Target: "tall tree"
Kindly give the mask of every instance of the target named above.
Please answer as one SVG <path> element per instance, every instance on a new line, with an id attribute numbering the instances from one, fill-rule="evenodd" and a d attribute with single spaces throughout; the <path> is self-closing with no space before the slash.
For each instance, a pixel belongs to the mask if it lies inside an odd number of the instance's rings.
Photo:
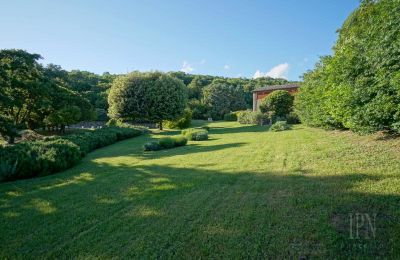
<path id="1" fill-rule="evenodd" d="M 1 123 L 8 127 L 1 127 L 0 130 L 3 137 L 7 138 L 9 143 L 14 143 L 15 136 L 17 136 L 16 129 L 26 123 L 34 110 L 41 106 L 43 99 L 47 91 L 43 89 L 43 82 L 42 67 L 37 61 L 42 57 L 37 54 L 32 54 L 22 50 L 9 49 L 11 50 L 0 50 L 0 85 L 1 101 L 0 105 Z"/>
<path id="2" fill-rule="evenodd" d="M 109 105 L 109 109 L 108 113 L 111 118 L 134 119 L 145 119 L 157 122 L 162 130 L 162 120 L 174 120 L 182 115 L 186 106 L 187 98 L 187 91 L 185 86 L 182 81 L 169 75 L 158 72 L 150 73 L 142 73 L 135 72 L 121 76 L 114 81 L 108 99 Z"/>
<path id="3" fill-rule="evenodd" d="M 211 116 L 216 119 L 223 119 L 224 114 L 228 113 L 232 111 L 241 110 L 246 108 L 245 97 L 243 90 L 241 88 L 226 84 L 226 83 L 213 82 L 213 83 L 205 88 L 203 93 L 204 97 L 203 102 L 209 107 Z"/>

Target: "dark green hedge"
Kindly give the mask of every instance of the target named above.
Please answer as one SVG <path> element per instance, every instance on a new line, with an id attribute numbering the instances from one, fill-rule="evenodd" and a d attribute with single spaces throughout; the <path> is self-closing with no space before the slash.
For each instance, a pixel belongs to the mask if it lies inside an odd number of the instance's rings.
<path id="1" fill-rule="evenodd" d="M 106 127 L 106 128 L 58 137 L 47 138 L 46 140 L 29 142 L 23 142 L 10 146 L 0 147 L 0 181 L 4 181 L 28 178 L 52 174 L 69 168 L 78 163 L 82 157 L 92 150 L 109 145 L 117 141 L 137 136 L 143 134 L 140 130 L 133 128 Z"/>

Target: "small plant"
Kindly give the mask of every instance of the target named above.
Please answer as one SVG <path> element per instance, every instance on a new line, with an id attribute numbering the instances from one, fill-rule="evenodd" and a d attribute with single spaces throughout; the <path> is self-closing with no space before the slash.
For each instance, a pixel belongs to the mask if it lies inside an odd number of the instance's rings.
<path id="1" fill-rule="evenodd" d="M 184 135 L 188 140 L 199 141 L 207 140 L 208 138 L 208 131 L 202 129 L 190 128 L 192 129 L 187 129 L 182 131 L 182 135 Z"/>
<path id="2" fill-rule="evenodd" d="M 168 137 L 163 137 L 165 138 L 160 138 L 159 140 L 159 144 L 161 147 L 161 148 L 165 149 L 169 149 L 175 147 L 175 142 L 174 138 Z"/>
<path id="3" fill-rule="evenodd" d="M 187 138 L 181 135 L 174 137 L 175 145 L 176 147 L 181 146 L 182 146 L 186 145 L 188 141 Z"/>
<path id="4" fill-rule="evenodd" d="M 270 131 L 275 131 L 273 132 L 282 131 L 288 130 L 290 129 L 290 125 L 288 125 L 286 121 L 277 121 L 277 122 L 273 124 L 270 128 Z"/>
<path id="5" fill-rule="evenodd" d="M 168 149 L 172 148 L 186 145 L 188 140 L 185 136 L 179 135 L 180 136 L 168 137 L 161 138 L 157 141 L 152 141 L 145 143 L 143 147 L 145 151 L 157 151 L 163 149 Z"/>
<path id="6" fill-rule="evenodd" d="M 152 141 L 145 143 L 143 147 L 144 149 L 144 151 L 157 151 L 162 149 L 162 148 L 158 142 L 156 141 Z"/>

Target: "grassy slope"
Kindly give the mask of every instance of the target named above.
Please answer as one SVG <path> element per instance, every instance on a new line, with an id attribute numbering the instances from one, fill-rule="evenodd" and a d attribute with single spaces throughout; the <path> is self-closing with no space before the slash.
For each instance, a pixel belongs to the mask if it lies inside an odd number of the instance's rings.
<path id="1" fill-rule="evenodd" d="M 0 257 L 104 257 L 119 256 L 123 258 L 143 256 L 152 257 L 222 257 L 303 256 L 400 255 L 400 140 L 378 140 L 370 136 L 357 136 L 344 132 L 330 132 L 298 126 L 294 130 L 275 133 L 267 132 L 265 127 L 251 126 L 240 126 L 235 123 L 211 123 L 211 140 L 203 142 L 192 142 L 186 147 L 149 153 L 142 153 L 142 144 L 150 138 L 158 138 L 160 134 L 138 137 L 92 152 L 77 166 L 60 174 L 36 179 L 0 184 Z M 368 239 L 366 225 L 360 228 L 359 239 L 349 238 L 349 214 L 357 213 L 376 214 L 376 237 Z"/>

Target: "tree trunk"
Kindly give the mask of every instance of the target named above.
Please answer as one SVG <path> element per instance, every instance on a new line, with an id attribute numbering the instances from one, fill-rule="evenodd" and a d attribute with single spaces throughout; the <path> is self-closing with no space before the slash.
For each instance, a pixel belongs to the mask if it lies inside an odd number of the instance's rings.
<path id="1" fill-rule="evenodd" d="M 161 122 L 160 120 L 159 125 L 159 130 L 163 130 L 162 120 Z"/>

